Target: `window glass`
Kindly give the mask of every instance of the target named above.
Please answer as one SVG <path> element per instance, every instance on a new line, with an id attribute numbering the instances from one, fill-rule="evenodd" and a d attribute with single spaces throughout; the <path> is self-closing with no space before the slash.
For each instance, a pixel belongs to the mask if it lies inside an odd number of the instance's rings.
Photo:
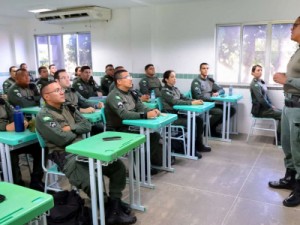
<path id="1" fill-rule="evenodd" d="M 217 29 L 217 57 L 216 74 L 218 82 L 223 82 L 227 83 L 229 82 L 234 83 L 238 83 L 239 68 L 240 58 L 240 26 L 219 26 Z"/>
<path id="2" fill-rule="evenodd" d="M 37 53 L 38 65 L 40 66 L 44 66 L 48 67 L 49 65 L 49 59 L 48 42 L 48 37 L 46 36 L 38 36 L 36 37 Z"/>
<path id="3" fill-rule="evenodd" d="M 78 51 L 79 59 L 79 64 L 82 65 L 86 65 L 91 66 L 91 39 L 90 34 L 86 33 L 82 33 L 84 34 L 78 34 L 78 43 L 79 53 Z"/>

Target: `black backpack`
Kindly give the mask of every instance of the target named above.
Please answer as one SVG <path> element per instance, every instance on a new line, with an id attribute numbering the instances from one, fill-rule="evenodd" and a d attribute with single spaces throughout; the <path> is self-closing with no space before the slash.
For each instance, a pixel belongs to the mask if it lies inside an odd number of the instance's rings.
<path id="1" fill-rule="evenodd" d="M 72 190 L 73 191 L 64 191 L 58 192 L 53 195 L 54 201 L 54 207 L 50 211 L 50 215 L 46 217 L 48 225 L 92 225 L 92 214 L 90 208 L 84 206 L 84 200 L 78 195 L 76 191 Z"/>

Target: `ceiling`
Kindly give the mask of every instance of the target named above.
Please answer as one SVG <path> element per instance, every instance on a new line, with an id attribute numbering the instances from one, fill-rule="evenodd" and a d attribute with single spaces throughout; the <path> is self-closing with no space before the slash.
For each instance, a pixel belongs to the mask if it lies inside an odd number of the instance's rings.
<path id="1" fill-rule="evenodd" d="M 206 0 L 50 0 L 52 1 L 46 0 L 1 0 L 0 16 L 8 16 L 29 18 L 33 18 L 34 14 L 27 11 L 29 10 L 45 8 L 52 9 L 54 10 L 60 8 L 72 7 L 81 6 L 86 6 L 91 5 L 100 6 L 113 9 L 125 8 L 140 7 L 151 6 L 163 4 L 182 3 L 188 2 L 203 1 L 208 1 Z"/>

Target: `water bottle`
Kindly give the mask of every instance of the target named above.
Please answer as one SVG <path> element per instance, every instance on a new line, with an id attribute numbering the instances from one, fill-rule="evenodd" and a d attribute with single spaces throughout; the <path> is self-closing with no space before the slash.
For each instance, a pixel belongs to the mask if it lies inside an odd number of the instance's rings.
<path id="1" fill-rule="evenodd" d="M 24 115 L 22 111 L 20 110 L 20 106 L 16 106 L 14 110 L 13 116 L 14 120 L 15 130 L 17 132 L 23 132 L 25 130 L 24 123 Z"/>
<path id="2" fill-rule="evenodd" d="M 156 99 L 155 95 L 155 91 L 153 90 L 152 89 L 150 97 L 151 101 L 151 103 L 155 103 L 155 99 Z"/>
<path id="3" fill-rule="evenodd" d="M 229 96 L 232 96 L 233 92 L 233 88 L 231 84 L 229 87 Z"/>

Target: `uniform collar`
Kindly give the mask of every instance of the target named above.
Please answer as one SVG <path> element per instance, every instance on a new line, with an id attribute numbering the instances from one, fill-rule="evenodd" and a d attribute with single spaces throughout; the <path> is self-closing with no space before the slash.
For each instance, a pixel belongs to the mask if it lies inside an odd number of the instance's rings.
<path id="1" fill-rule="evenodd" d="M 61 109 L 58 109 L 46 103 L 45 106 L 47 108 L 56 112 L 61 113 L 62 113 L 63 105 L 63 103 L 60 108 Z"/>
<path id="2" fill-rule="evenodd" d="M 169 86 L 168 84 L 165 84 L 165 87 L 171 90 L 172 90 L 176 87 L 173 86 Z"/>

